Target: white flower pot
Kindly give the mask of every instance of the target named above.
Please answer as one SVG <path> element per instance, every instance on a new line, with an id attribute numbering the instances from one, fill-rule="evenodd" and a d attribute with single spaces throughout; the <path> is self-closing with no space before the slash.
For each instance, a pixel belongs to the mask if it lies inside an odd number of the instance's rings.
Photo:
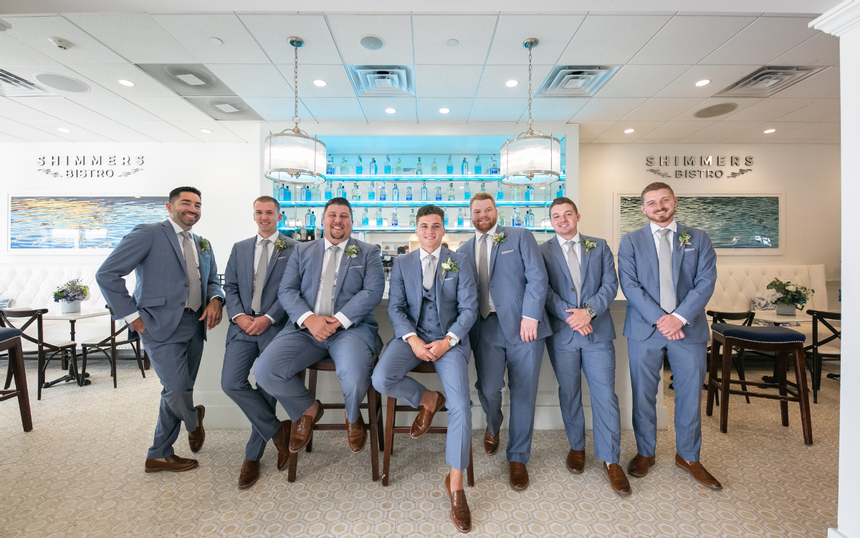
<path id="1" fill-rule="evenodd" d="M 796 316 L 796 312 L 797 310 L 794 304 L 786 304 L 778 303 L 774 306 L 776 306 L 776 311 L 777 315 L 790 316 Z"/>
<path id="2" fill-rule="evenodd" d="M 81 308 L 81 301 L 74 301 L 70 302 L 66 301 L 60 301 L 61 309 L 61 313 L 65 314 L 66 313 L 79 313 Z"/>

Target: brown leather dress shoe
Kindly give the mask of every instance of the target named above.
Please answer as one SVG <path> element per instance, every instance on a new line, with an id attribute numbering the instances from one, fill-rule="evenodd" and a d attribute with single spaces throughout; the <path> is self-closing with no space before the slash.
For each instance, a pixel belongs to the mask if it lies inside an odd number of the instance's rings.
<path id="1" fill-rule="evenodd" d="M 525 464 L 517 462 L 509 462 L 510 474 L 510 483 L 513 488 L 517 490 L 525 490 L 529 484 L 529 475 Z"/>
<path id="2" fill-rule="evenodd" d="M 485 452 L 489 455 L 494 455 L 498 449 L 499 443 L 499 434 L 497 433 L 494 435 L 490 433 L 489 428 L 487 428 L 485 432 L 484 439 L 484 444 Z"/>
<path id="3" fill-rule="evenodd" d="M 299 420 L 292 424 L 292 428 L 289 441 L 289 451 L 293 453 L 297 453 L 307 446 L 313 435 L 313 427 L 321 418 L 324 412 L 321 403 L 317 400 L 318 409 L 317 414 L 313 417 L 303 414 Z"/>
<path id="4" fill-rule="evenodd" d="M 177 472 L 182 472 L 194 469 L 198 466 L 198 461 L 193 459 L 183 458 L 175 455 L 171 455 L 161 459 L 147 459 L 145 463 L 145 473 L 151 473 L 164 471 Z"/>
<path id="5" fill-rule="evenodd" d="M 610 464 L 604 463 L 604 467 L 610 482 L 611 487 L 613 491 L 622 496 L 626 496 L 631 494 L 631 488 L 629 482 L 620 465 L 615 463 Z"/>
<path id="6" fill-rule="evenodd" d="M 259 461 L 244 460 L 240 473 L 238 484 L 238 488 L 241 490 L 248 489 L 256 483 L 259 477 Z"/>
<path id="7" fill-rule="evenodd" d="M 571 449 L 566 460 L 566 466 L 569 471 L 579 474 L 584 472 L 585 450 L 575 450 Z"/>
<path id="8" fill-rule="evenodd" d="M 689 463 L 680 456 L 676 454 L 675 458 L 675 462 L 677 466 L 686 470 L 689 471 L 693 478 L 703 485 L 709 488 L 717 491 L 722 490 L 722 486 L 719 481 L 715 478 L 698 462 L 691 462 Z"/>
<path id="9" fill-rule="evenodd" d="M 198 405 L 194 407 L 197 411 L 198 424 L 196 429 L 192 432 L 188 434 L 190 450 L 194 453 L 200 452 L 205 440 L 205 430 L 203 426 L 203 420 L 205 412 L 205 407 L 202 405 Z"/>
<path id="10" fill-rule="evenodd" d="M 277 469 L 280 471 L 285 468 L 289 460 L 289 448 L 291 424 L 292 424 L 290 420 L 281 421 L 281 426 L 273 436 L 272 439 L 274 445 L 278 453 L 277 464 Z"/>
<path id="11" fill-rule="evenodd" d="M 348 442 L 351 452 L 355 454 L 361 453 L 365 446 L 367 438 L 367 431 L 362 417 L 359 413 L 358 420 L 354 423 L 350 423 L 347 418 L 346 423 Z"/>
<path id="12" fill-rule="evenodd" d="M 446 399 L 444 395 L 438 392 L 434 392 L 437 396 L 436 403 L 432 409 L 428 409 L 422 406 L 419 411 L 411 427 L 410 434 L 413 439 L 416 439 L 423 435 L 431 426 L 433 418 L 438 411 L 444 406 Z"/>
<path id="13" fill-rule="evenodd" d="M 655 456 L 647 457 L 643 456 L 637 453 L 637 455 L 628 463 L 628 473 L 635 477 L 640 478 L 646 476 L 650 467 L 655 464 Z"/>
<path id="14" fill-rule="evenodd" d="M 471 531 L 471 517 L 470 510 L 468 506 L 464 490 L 459 490 L 452 492 L 450 486 L 450 473 L 445 480 L 445 487 L 451 503 L 451 519 L 458 531 L 465 533 Z"/>

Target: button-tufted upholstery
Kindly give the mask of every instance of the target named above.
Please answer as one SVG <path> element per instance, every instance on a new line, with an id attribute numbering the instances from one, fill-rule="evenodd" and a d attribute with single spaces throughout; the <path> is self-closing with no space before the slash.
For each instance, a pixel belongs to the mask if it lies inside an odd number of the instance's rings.
<path id="1" fill-rule="evenodd" d="M 828 304 L 824 265 L 717 265 L 717 280 L 714 293 L 707 306 L 707 310 L 724 311 L 728 312 L 745 311 L 750 309 L 750 299 L 763 296 L 769 283 L 775 278 L 812 288 L 816 292 L 806 305 L 806 309 L 827 310 Z M 798 315 L 806 315 L 799 312 Z"/>

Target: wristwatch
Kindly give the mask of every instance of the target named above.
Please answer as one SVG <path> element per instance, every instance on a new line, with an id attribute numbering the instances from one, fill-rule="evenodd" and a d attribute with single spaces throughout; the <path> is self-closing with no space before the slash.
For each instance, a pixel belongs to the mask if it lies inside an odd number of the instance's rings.
<path id="1" fill-rule="evenodd" d="M 453 348 L 456 344 L 456 343 L 453 337 L 449 335 L 449 336 L 446 337 L 446 340 L 450 347 Z"/>
<path id="2" fill-rule="evenodd" d="M 592 319 L 596 318 L 598 314 L 597 313 L 590 305 L 586 305 L 586 312 Z"/>

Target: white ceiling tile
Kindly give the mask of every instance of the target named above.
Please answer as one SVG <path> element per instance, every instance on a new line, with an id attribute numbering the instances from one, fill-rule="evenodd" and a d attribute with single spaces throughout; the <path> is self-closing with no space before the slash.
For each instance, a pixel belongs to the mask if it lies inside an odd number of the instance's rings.
<path id="1" fill-rule="evenodd" d="M 430 97 L 449 97 L 474 98 L 484 69 L 483 66 L 451 65 L 417 65 L 415 69 L 415 78 L 416 94 L 420 99 Z"/>
<path id="2" fill-rule="evenodd" d="M 0 143 L 25 143 L 30 142 L 22 138 L 3 133 L 0 133 Z"/>
<path id="3" fill-rule="evenodd" d="M 109 120 L 95 122 L 80 122 L 78 126 L 97 134 L 118 142 L 125 143 L 147 143 L 158 142 L 158 140 L 146 135 L 118 122 Z"/>
<path id="4" fill-rule="evenodd" d="M 285 80 L 283 75 L 274 65 L 249 63 L 247 64 L 212 64 L 206 65 L 216 76 L 238 95 L 243 98 L 258 97 L 286 97 L 293 98 L 293 89 Z"/>
<path id="5" fill-rule="evenodd" d="M 309 97 L 320 98 L 355 97 L 355 91 L 352 82 L 343 65 L 314 64 L 310 65 L 300 64 L 299 71 L 299 93 L 301 98 Z M 293 83 L 294 69 L 293 64 L 280 64 L 276 66 L 291 87 Z M 325 81 L 326 85 L 322 87 L 315 86 L 313 82 L 318 79 Z"/>
<path id="6" fill-rule="evenodd" d="M 74 123 L 86 121 L 99 121 L 107 119 L 104 115 L 100 114 L 62 97 L 41 97 L 37 109 L 56 118 L 69 122 Z M 32 98 L 14 98 L 13 100 L 17 101 L 22 104 L 32 104 Z"/>
<path id="7" fill-rule="evenodd" d="M 307 64 L 342 64 L 338 51 L 323 15 L 287 14 L 239 14 L 240 19 L 263 49 L 272 63 L 293 65 L 294 61 L 294 48 L 289 44 L 288 37 L 293 36 L 299 37 L 305 42 L 298 52 L 300 66 Z"/>
<path id="8" fill-rule="evenodd" d="M 663 122 L 636 122 L 622 121 L 615 124 L 596 137 L 597 140 L 615 140 L 621 142 L 630 142 L 642 138 L 661 126 Z M 624 131 L 631 128 L 635 130 L 631 133 L 624 133 Z"/>
<path id="9" fill-rule="evenodd" d="M 519 98 L 527 100 L 528 94 L 528 68 L 520 65 L 509 65 L 505 66 L 486 66 L 483 72 L 478 89 L 477 98 L 500 98 L 504 99 Z M 551 65 L 534 65 L 532 77 L 534 95 L 551 70 Z M 520 83 L 514 87 L 507 87 L 506 82 L 510 80 L 516 80 Z"/>
<path id="10" fill-rule="evenodd" d="M 665 87 L 654 95 L 657 97 L 689 97 L 708 98 L 739 80 L 760 67 L 756 65 L 696 65 L 691 68 L 665 86 Z M 704 79 L 711 80 L 709 84 L 699 87 L 695 86 L 696 82 Z"/>
<path id="11" fill-rule="evenodd" d="M 476 100 L 472 108 L 469 121 L 518 121 L 527 109 L 527 100 L 521 99 L 505 99 L 486 98 Z"/>
<path id="12" fill-rule="evenodd" d="M 418 99 L 417 104 L 417 113 L 419 122 L 464 122 L 469 120 L 473 99 L 469 98 L 430 98 L 426 97 Z M 449 113 L 443 114 L 439 111 L 443 107 L 449 109 Z"/>
<path id="13" fill-rule="evenodd" d="M 598 98 L 596 97 L 589 100 L 572 119 L 578 122 L 603 121 L 619 121 L 647 100 L 644 98 Z"/>
<path id="14" fill-rule="evenodd" d="M 743 131 L 731 138 L 759 141 L 765 141 L 782 136 L 793 131 L 811 125 L 807 122 L 764 122 L 750 129 Z M 777 132 L 765 134 L 764 131 L 771 128 L 775 128 Z"/>
<path id="15" fill-rule="evenodd" d="M 218 122 L 211 120 L 209 121 L 188 121 L 170 122 L 176 127 L 206 143 L 243 143 L 246 141 L 221 125 L 224 122 Z M 211 133 L 203 133 L 200 129 L 209 129 Z"/>
<path id="16" fill-rule="evenodd" d="M 175 14 L 152 15 L 153 19 L 174 36 L 179 42 L 202 62 L 208 64 L 269 63 L 269 59 L 237 16 L 232 14 Z M 222 44 L 212 43 L 211 38 L 221 39 Z"/>
<path id="17" fill-rule="evenodd" d="M 59 121 L 52 129 L 56 134 L 40 130 L 30 126 L 31 121 L 26 124 L 4 119 L 0 119 L 0 133 L 15 137 L 28 142 L 65 142 L 69 141 L 57 135 L 61 134 L 56 131 L 56 126 L 62 125 Z"/>
<path id="18" fill-rule="evenodd" d="M 133 64 L 125 63 L 121 64 L 85 65 L 74 65 L 68 66 L 75 72 L 100 85 L 107 90 L 121 96 L 176 96 L 175 92 L 167 88 Z M 126 80 L 132 82 L 136 85 L 129 87 L 119 84 L 118 80 Z"/>
<path id="19" fill-rule="evenodd" d="M 65 17 L 120 55 L 129 61 L 135 63 L 199 63 L 198 59 L 184 47 L 166 30 L 147 14 L 141 13 L 113 13 L 67 13 Z"/>
<path id="20" fill-rule="evenodd" d="M 646 134 L 643 138 L 656 139 L 672 138 L 676 140 L 682 139 L 706 128 L 710 124 L 702 122 L 680 122 L 676 121 L 663 124 L 663 125 Z"/>
<path id="21" fill-rule="evenodd" d="M 77 64 L 92 64 L 125 63 L 123 58 L 66 19 L 60 16 L 41 16 L 37 17 L 23 17 L 15 18 L 11 29 L 7 31 L 8 34 L 56 61 L 66 65 Z M 69 41 L 74 45 L 70 48 L 65 50 L 59 48 L 48 40 L 52 37 L 60 37 Z"/>
<path id="22" fill-rule="evenodd" d="M 650 97 L 657 93 L 692 67 L 688 65 L 626 65 L 613 75 L 605 85 L 597 92 L 596 97 Z"/>
<path id="23" fill-rule="evenodd" d="M 760 124 L 759 122 L 729 122 L 722 121 L 715 123 L 710 123 L 707 127 L 688 136 L 689 140 L 722 140 L 736 135 Z"/>
<path id="24" fill-rule="evenodd" d="M 594 16 L 590 15 L 583 22 L 559 60 L 559 64 L 580 65 L 622 64 L 628 62 L 671 18 L 667 16 L 656 16 L 604 15 Z"/>
<path id="25" fill-rule="evenodd" d="M 745 27 L 754 21 L 754 17 L 675 16 L 631 59 L 630 64 L 693 64 L 697 63 Z"/>
<path id="26" fill-rule="evenodd" d="M 414 15 L 413 20 L 415 55 L 415 63 L 421 64 L 452 65 L 464 64 L 481 65 L 486 61 L 497 19 L 497 15 Z M 452 47 L 446 43 L 452 39 L 458 40 L 458 44 Z"/>
<path id="27" fill-rule="evenodd" d="M 795 17 L 761 17 L 741 31 L 734 37 L 700 62 L 704 64 L 753 64 L 764 65 L 770 63 L 786 51 L 796 46 L 819 33 L 807 27 L 809 20 L 805 18 Z"/>
<path id="28" fill-rule="evenodd" d="M 593 139 L 600 135 L 607 130 L 613 127 L 617 122 L 586 122 L 584 123 L 579 123 L 579 133 L 580 139 Z"/>
<path id="29" fill-rule="evenodd" d="M 2 58 L 0 61 L 4 65 L 10 66 L 19 65 L 44 65 L 57 63 L 49 57 L 37 51 L 31 47 L 6 34 L 9 32 L 0 32 L 0 50 L 2 50 Z"/>
<path id="30" fill-rule="evenodd" d="M 123 123 L 130 128 L 163 143 L 199 143 L 201 140 L 174 126 L 164 121 L 144 121 L 142 122 L 128 121 Z M 198 132 L 201 136 L 203 134 Z"/>
<path id="31" fill-rule="evenodd" d="M 533 64 L 555 64 L 569 43 L 571 38 L 585 17 L 577 15 L 540 15 L 502 14 L 500 18 L 488 60 L 487 65 L 528 65 L 528 49 L 524 48 L 523 43 L 527 38 L 539 38 L 539 44 L 532 49 Z"/>
<path id="32" fill-rule="evenodd" d="M 219 123 L 220 125 L 229 130 L 241 138 L 246 142 L 251 143 L 258 143 L 261 139 L 261 122 L 240 121 L 236 122 L 230 121 L 224 121 Z"/>
<path id="33" fill-rule="evenodd" d="M 98 134 L 92 132 L 78 125 L 72 125 L 70 124 L 66 127 L 71 131 L 67 133 L 57 132 L 60 137 L 66 140 L 74 142 L 117 142 L 118 140 Z M 29 125 L 37 129 L 48 132 L 56 129 L 56 122 L 30 122 Z"/>
<path id="34" fill-rule="evenodd" d="M 368 121 L 384 121 L 413 122 L 417 121 L 416 103 L 414 98 L 392 98 L 381 97 L 377 98 L 359 98 L 362 108 Z M 384 111 L 388 108 L 394 108 L 396 112 L 393 114 L 389 114 Z"/>
<path id="35" fill-rule="evenodd" d="M 150 97 L 152 96 L 129 96 L 128 100 L 147 111 L 162 119 L 170 122 L 177 121 L 185 121 L 212 120 L 209 116 L 201 111 L 193 105 L 178 96 Z"/>
<path id="36" fill-rule="evenodd" d="M 808 99 L 780 99 L 768 98 L 760 101 L 741 110 L 735 112 L 730 116 L 725 117 L 726 121 L 757 121 L 762 122 L 771 121 L 810 105 L 816 100 Z"/>
<path id="37" fill-rule="evenodd" d="M 814 102 L 810 105 L 775 119 L 778 121 L 793 121 L 816 122 L 824 121 L 840 114 L 840 103 L 838 99 L 824 99 Z"/>
<path id="38" fill-rule="evenodd" d="M 25 123 L 31 121 L 50 121 L 56 119 L 52 116 L 38 110 L 40 100 L 45 98 L 33 97 L 35 98 L 23 99 L 19 102 L 8 98 L 0 98 L 0 116 L 12 120 Z"/>
<path id="39" fill-rule="evenodd" d="M 703 102 L 704 100 L 700 98 L 650 98 L 625 117 L 624 120 L 643 121 L 669 121 L 681 114 Z"/>
<path id="40" fill-rule="evenodd" d="M 7 66 L 0 64 L 1 67 L 21 78 L 31 82 L 53 95 L 64 96 L 110 96 L 114 94 L 93 81 L 87 78 L 65 66 L 57 64 L 37 65 L 25 65 Z M 50 74 L 59 75 L 73 79 L 84 84 L 89 87 L 89 90 L 84 92 L 70 92 L 50 87 L 39 81 L 36 77 L 41 74 Z"/>
<path id="41" fill-rule="evenodd" d="M 532 111 L 532 115 L 535 120 L 544 121 L 561 121 L 566 122 L 572 118 L 589 100 L 585 98 L 554 98 L 544 97 L 533 100 Z"/>
<path id="42" fill-rule="evenodd" d="M 302 101 L 315 119 L 319 121 L 341 120 L 348 121 L 359 120 L 363 121 L 366 120 L 364 113 L 357 97 L 324 98 L 315 98 L 302 98 Z"/>
<path id="43" fill-rule="evenodd" d="M 74 102 L 105 117 L 117 121 L 154 121 L 158 119 L 150 113 L 133 103 L 118 96 L 112 96 L 110 97 L 88 97 L 68 98 Z"/>
<path id="44" fill-rule="evenodd" d="M 245 101 L 258 115 L 268 121 L 289 120 L 293 118 L 295 109 L 295 101 L 292 95 L 289 97 L 276 98 L 262 97 L 246 98 Z M 310 113 L 300 101 L 298 110 L 300 119 L 309 122 L 313 121 Z"/>
<path id="45" fill-rule="evenodd" d="M 358 15 L 332 14 L 327 17 L 331 28 L 331 32 L 346 64 L 386 65 L 399 64 L 408 65 L 413 63 L 413 53 L 411 19 L 410 15 L 392 15 L 386 14 Z M 384 46 L 377 50 L 367 50 L 360 45 L 360 39 L 369 35 L 383 39 Z"/>
<path id="46" fill-rule="evenodd" d="M 840 125 L 833 123 L 813 123 L 800 128 L 783 133 L 779 132 L 779 123 L 775 124 L 778 131 L 773 134 L 778 134 L 777 138 L 782 139 L 807 141 L 820 138 L 827 136 L 838 135 L 840 132 Z"/>
<path id="47" fill-rule="evenodd" d="M 810 77 L 805 79 L 775 95 L 774 98 L 824 98 L 838 96 L 840 88 L 840 73 L 838 67 L 831 67 Z"/>
<path id="48" fill-rule="evenodd" d="M 820 32 L 819 34 L 773 60 L 772 64 L 779 65 L 790 65 L 794 66 L 803 65 L 834 65 L 839 63 L 839 38 L 831 35 Z"/>
<path id="49" fill-rule="evenodd" d="M 703 101 L 673 119 L 677 121 L 699 121 L 704 122 L 723 121 L 744 110 L 762 101 L 762 99 L 748 98 L 741 99 L 714 98 Z M 717 117 L 709 118 L 698 118 L 694 115 L 698 111 L 715 105 L 725 103 L 734 103 L 739 106 L 732 112 Z M 747 120 L 751 122 L 756 120 Z M 738 121 L 744 121 L 739 119 Z"/>

